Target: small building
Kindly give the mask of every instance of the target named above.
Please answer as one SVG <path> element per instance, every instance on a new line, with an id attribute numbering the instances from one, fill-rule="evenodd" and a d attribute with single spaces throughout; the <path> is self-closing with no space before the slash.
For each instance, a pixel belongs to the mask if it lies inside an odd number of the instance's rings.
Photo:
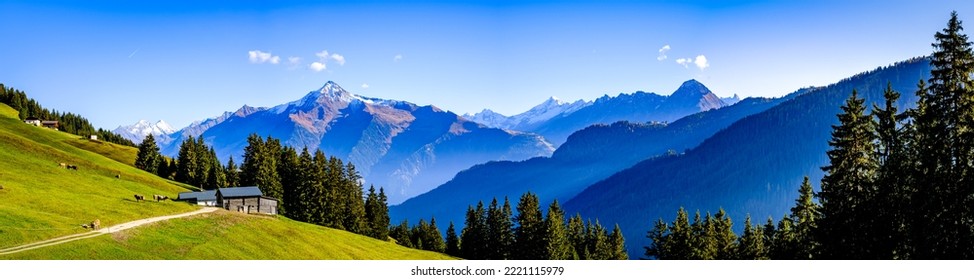
<path id="1" fill-rule="evenodd" d="M 41 121 L 41 126 L 57 130 L 59 126 L 59 122 L 57 121 Z"/>
<path id="2" fill-rule="evenodd" d="M 210 191 L 192 192 L 183 192 L 178 194 L 176 201 L 184 201 L 195 204 L 203 206 L 217 206 L 216 190 L 208 190 Z"/>
<path id="3" fill-rule="evenodd" d="M 92 140 L 96 141 L 98 140 L 98 136 L 96 135 L 90 135 L 89 139 Z"/>
<path id="4" fill-rule="evenodd" d="M 279 201 L 273 198 L 264 196 L 258 187 L 254 186 L 248 187 L 220 188 L 216 190 L 216 194 L 217 207 L 221 207 L 227 210 L 248 213 L 260 213 L 274 215 L 278 214 L 278 207 Z"/>
<path id="5" fill-rule="evenodd" d="M 25 123 L 30 125 L 37 126 L 41 126 L 41 120 L 35 117 L 29 117 L 25 119 Z"/>

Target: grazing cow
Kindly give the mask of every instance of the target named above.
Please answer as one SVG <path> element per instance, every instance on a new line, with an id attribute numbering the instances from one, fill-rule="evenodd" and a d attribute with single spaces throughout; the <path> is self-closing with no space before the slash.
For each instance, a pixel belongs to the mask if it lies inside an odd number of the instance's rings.
<path id="1" fill-rule="evenodd" d="M 116 174 L 115 177 L 116 179 L 120 179 L 120 174 Z"/>
<path id="2" fill-rule="evenodd" d="M 135 193 L 134 197 L 137 202 L 140 202 L 144 200 L 144 196 L 136 194 Z"/>
<path id="3" fill-rule="evenodd" d="M 97 219 L 93 221 L 92 221 L 90 225 L 91 228 L 94 229 L 98 229 L 100 226 L 100 221 L 101 220 Z"/>
<path id="4" fill-rule="evenodd" d="M 67 169 L 78 170 L 78 167 L 75 165 L 67 165 Z"/>
<path id="5" fill-rule="evenodd" d="M 168 196 L 160 195 L 153 195 L 153 198 L 158 202 L 166 200 L 170 199 L 169 198 Z"/>
<path id="6" fill-rule="evenodd" d="M 63 163 L 59 163 L 59 167 L 63 168 L 67 168 L 67 164 L 62 162 Z"/>

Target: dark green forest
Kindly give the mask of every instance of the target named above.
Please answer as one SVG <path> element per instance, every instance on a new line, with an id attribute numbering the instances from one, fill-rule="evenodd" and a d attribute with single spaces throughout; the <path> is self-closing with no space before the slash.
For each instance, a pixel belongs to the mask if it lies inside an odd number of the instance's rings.
<path id="1" fill-rule="evenodd" d="M 58 121 L 58 129 L 65 132 L 86 137 L 93 135 L 97 136 L 99 140 L 106 141 L 112 143 L 135 147 L 134 143 L 110 131 L 99 128 L 97 129 L 85 118 L 76 114 L 65 112 L 59 112 L 45 108 L 38 102 L 32 98 L 28 97 L 25 92 L 11 87 L 7 87 L 0 82 L 0 102 L 8 105 L 18 112 L 20 120 L 25 120 L 31 117 L 46 121 Z"/>
<path id="2" fill-rule="evenodd" d="M 914 109 L 900 110 L 896 105 L 901 95 L 888 85 L 884 95 L 885 102 L 869 109 L 854 89 L 837 116 L 839 124 L 833 126 L 827 154 L 829 164 L 821 168 L 826 173 L 821 182 L 821 191 L 814 194 L 807 178 L 800 186 L 800 195 L 791 211 L 776 223 L 770 217 L 763 227 L 746 220 L 743 235 L 737 237 L 729 228 L 733 223 L 721 211 L 712 217 L 709 213 L 701 220 L 699 211 L 691 225 L 685 211 L 681 208 L 672 224 L 659 220 L 646 236 L 653 243 L 645 248 L 646 257 L 662 259 L 968 259 L 974 256 L 974 162 L 974 53 L 955 11 L 943 30 L 935 34 L 929 80 L 918 80 L 915 94 L 918 100 Z"/>

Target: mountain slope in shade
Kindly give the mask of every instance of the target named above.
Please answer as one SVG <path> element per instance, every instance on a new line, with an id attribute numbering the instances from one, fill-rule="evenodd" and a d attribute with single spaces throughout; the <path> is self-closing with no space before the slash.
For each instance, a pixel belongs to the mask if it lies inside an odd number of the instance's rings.
<path id="1" fill-rule="evenodd" d="M 145 120 L 141 120 L 134 124 L 126 126 L 120 126 L 112 131 L 113 132 L 135 143 L 141 143 L 147 135 L 151 134 L 155 137 L 166 136 L 176 131 L 169 124 L 161 120 L 155 123 L 151 123 Z"/>
<path id="2" fill-rule="evenodd" d="M 755 221 L 763 221 L 770 216 L 778 220 L 793 205 L 802 176 L 810 176 L 815 186 L 823 175 L 820 167 L 827 164 L 826 153 L 832 125 L 838 124 L 836 115 L 854 88 L 866 99 L 866 104 L 882 103 L 882 93 L 888 82 L 903 95 L 898 108 L 912 107 L 916 100 L 914 93 L 918 80 L 927 78 L 930 68 L 928 59 L 914 59 L 854 76 L 824 88 L 816 89 L 765 111 L 742 119 L 712 136 L 697 147 L 683 154 L 647 160 L 587 188 L 564 205 L 568 213 L 580 212 L 584 217 L 597 218 L 605 224 L 620 224 L 627 239 L 630 256 L 637 257 L 642 256 L 642 248 L 648 244 L 645 234 L 659 217 L 671 222 L 680 206 L 692 212 L 698 209 L 704 212 L 724 208 L 739 226 L 748 213 Z"/>
<path id="3" fill-rule="evenodd" d="M 637 92 L 630 94 L 621 94 L 615 97 L 604 96 L 597 99 L 591 104 L 572 113 L 559 115 L 537 125 L 528 131 L 540 134 L 553 144 L 560 145 L 574 132 L 594 124 L 609 124 L 619 121 L 642 122 L 671 122 L 688 115 L 726 106 L 724 102 L 702 84 L 695 80 L 685 81 L 672 95 L 664 96 L 653 93 Z"/>
<path id="4" fill-rule="evenodd" d="M 534 157 L 550 155 L 554 148 L 537 135 L 485 127 L 433 106 L 419 106 L 405 101 L 387 100 L 365 97 L 349 93 L 330 80 L 321 89 L 310 92 L 301 99 L 269 108 L 244 107 L 235 112 L 201 122 L 173 134 L 172 141 L 161 145 L 163 154 L 173 156 L 177 154 L 180 143 L 188 136 L 201 137 L 214 148 L 223 162 L 233 155 L 237 163 L 241 161 L 247 137 L 252 133 L 279 138 L 283 144 L 299 148 L 320 149 L 328 155 L 335 156 L 355 165 L 368 184 L 384 187 L 391 203 L 397 203 L 428 190 L 448 180 L 459 171 L 479 163 L 495 160 L 522 160 Z"/>
<path id="5" fill-rule="evenodd" d="M 734 105 L 691 115 L 671 123 L 639 123 L 621 122 L 593 125 L 571 135 L 566 143 L 559 147 L 550 158 L 536 158 L 520 162 L 492 162 L 475 166 L 456 175 L 453 179 L 431 191 L 389 208 L 393 222 L 407 219 L 414 222 L 434 216 L 443 223 L 451 221 L 458 225 L 462 225 L 466 208 L 482 200 L 486 203 L 493 197 L 501 199 L 506 196 L 515 201 L 523 193 L 529 191 L 536 193 L 546 203 L 556 198 L 563 203 L 580 192 L 586 187 L 643 160 L 661 155 L 670 151 L 683 151 L 697 145 L 705 139 L 739 119 L 763 111 L 804 92 L 803 90 L 781 98 L 748 98 Z"/>

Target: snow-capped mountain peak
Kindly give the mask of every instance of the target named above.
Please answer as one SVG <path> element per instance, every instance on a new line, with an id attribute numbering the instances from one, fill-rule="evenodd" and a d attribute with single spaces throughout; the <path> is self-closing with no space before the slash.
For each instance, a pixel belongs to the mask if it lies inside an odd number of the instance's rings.
<path id="1" fill-rule="evenodd" d="M 527 111 L 510 117 L 486 109 L 476 114 L 463 116 L 469 120 L 483 124 L 492 127 L 517 130 L 524 130 L 529 126 L 540 123 L 563 114 L 568 114 L 592 104 L 583 100 L 579 100 L 571 103 L 561 100 L 555 96 L 551 96 L 540 104 L 533 107 Z"/>
<path id="2" fill-rule="evenodd" d="M 162 120 L 152 123 L 146 120 L 141 120 L 132 125 L 124 126 L 120 126 L 112 131 L 123 137 L 136 143 L 140 143 L 147 135 L 151 134 L 156 137 L 163 135 L 167 135 L 175 132 L 171 125 Z"/>

